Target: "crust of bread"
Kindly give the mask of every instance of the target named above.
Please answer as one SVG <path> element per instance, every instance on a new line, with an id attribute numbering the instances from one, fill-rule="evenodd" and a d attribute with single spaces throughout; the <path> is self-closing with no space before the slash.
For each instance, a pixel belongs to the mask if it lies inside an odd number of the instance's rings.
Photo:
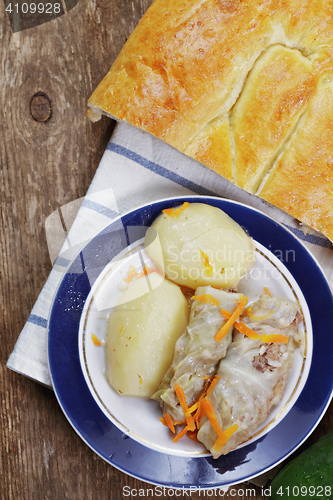
<path id="1" fill-rule="evenodd" d="M 229 122 L 228 115 L 224 115 L 209 123 L 189 144 L 183 151 L 187 155 L 201 162 L 216 172 L 230 181 L 233 179 L 233 162 L 231 140 L 230 126 Z"/>
<path id="2" fill-rule="evenodd" d="M 315 119 L 314 110 L 320 99 L 331 99 L 331 86 L 323 83 L 333 72 L 333 8 L 330 0 L 167 0 L 155 0 L 131 35 L 108 73 L 93 93 L 88 102 L 92 119 L 97 120 L 102 113 L 145 130 L 199 161 L 233 183 L 253 194 L 257 194 L 325 235 L 333 241 L 333 201 L 330 195 L 333 179 L 333 143 L 326 132 L 329 122 L 328 113 L 320 113 Z M 310 128 L 316 119 L 316 130 L 311 133 Z"/>
<path id="3" fill-rule="evenodd" d="M 316 93 L 307 110 L 301 119 L 298 127 L 291 140 L 264 183 L 259 195 L 266 200 L 281 208 L 311 227 L 332 238 L 333 232 L 333 100 L 333 72 L 331 78 L 325 77 L 319 86 Z"/>

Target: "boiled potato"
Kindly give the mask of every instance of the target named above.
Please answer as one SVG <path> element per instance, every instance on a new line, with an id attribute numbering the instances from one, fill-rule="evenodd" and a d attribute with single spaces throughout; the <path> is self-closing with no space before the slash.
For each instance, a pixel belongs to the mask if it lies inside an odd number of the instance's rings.
<path id="1" fill-rule="evenodd" d="M 188 321 L 188 302 L 178 286 L 165 279 L 156 271 L 146 276 L 140 277 L 123 293 L 117 305 L 110 315 L 106 343 L 106 376 L 112 387 L 120 394 L 127 396 L 135 396 L 150 397 L 157 389 L 162 378 L 172 361 L 175 343 L 179 336 L 183 333 Z"/>
<path id="2" fill-rule="evenodd" d="M 205 286 L 209 285 L 219 288 L 235 288 L 244 274 L 252 268 L 255 258 L 253 241 L 238 224 L 220 209 L 206 204 L 196 203 L 186 203 L 179 208 L 165 210 L 153 223 L 146 233 L 145 242 L 146 251 L 149 256 L 163 271 L 168 278 L 176 283 L 195 289 L 199 286 Z"/>

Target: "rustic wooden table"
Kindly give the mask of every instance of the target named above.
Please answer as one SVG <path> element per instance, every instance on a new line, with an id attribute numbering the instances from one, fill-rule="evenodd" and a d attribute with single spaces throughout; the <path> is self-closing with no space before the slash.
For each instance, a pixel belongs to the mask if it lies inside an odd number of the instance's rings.
<path id="1" fill-rule="evenodd" d="M 13 33 L 6 15 L 4 2 L 0 3 L 1 20 L 0 125 L 2 138 L 0 148 L 1 173 L 0 274 L 1 362 L 0 366 L 1 412 L 0 499 L 5 500 L 58 500 L 121 499 L 131 490 L 131 497 L 172 498 L 172 492 L 152 493 L 148 485 L 128 476 L 109 465 L 87 447 L 74 431 L 63 414 L 52 391 L 7 369 L 5 365 L 20 332 L 51 269 L 45 231 L 45 221 L 49 215 L 63 205 L 84 196 L 113 130 L 114 124 L 106 117 L 94 125 L 85 116 L 87 99 L 106 72 L 151 0 L 80 0 L 79 4 L 66 14 L 50 22 L 24 31 Z M 333 427 L 333 411 L 332 406 L 310 440 L 312 441 Z M 249 498 L 244 490 L 250 486 L 243 484 L 234 488 L 225 498 Z M 263 498 L 261 487 L 256 487 L 252 498 Z M 203 492 L 192 493 L 191 499 L 202 498 Z"/>

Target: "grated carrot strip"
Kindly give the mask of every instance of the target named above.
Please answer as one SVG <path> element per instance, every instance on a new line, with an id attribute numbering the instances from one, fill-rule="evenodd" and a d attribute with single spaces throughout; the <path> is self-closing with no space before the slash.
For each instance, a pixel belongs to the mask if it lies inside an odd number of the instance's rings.
<path id="1" fill-rule="evenodd" d="M 197 441 L 195 442 L 201 442 L 197 439 L 197 435 L 198 431 L 189 431 L 188 430 L 187 435 L 191 440 Z"/>
<path id="2" fill-rule="evenodd" d="M 250 338 L 255 340 L 260 338 L 257 332 L 256 332 L 240 321 L 235 321 L 234 325 L 237 330 Z M 222 313 L 223 317 L 227 319 L 231 317 L 231 313 L 227 312 L 229 311 L 222 310 Z"/>
<path id="3" fill-rule="evenodd" d="M 176 210 L 175 208 L 175 215 L 177 216 L 187 208 L 191 205 L 190 204 L 189 202 L 184 202 L 182 206 L 177 208 Z"/>
<path id="4" fill-rule="evenodd" d="M 193 418 L 196 423 L 197 427 L 197 429 L 200 429 L 200 420 L 204 413 L 202 406 L 202 400 L 206 397 L 207 391 L 212 381 L 211 377 L 201 377 L 206 380 L 204 387 L 200 396 L 198 400 L 198 408 Z"/>
<path id="5" fill-rule="evenodd" d="M 96 335 L 92 334 L 91 333 L 91 338 L 94 345 L 97 346 L 102 346 L 102 342 L 98 339 Z"/>
<path id="6" fill-rule="evenodd" d="M 229 438 L 228 439 L 234 434 L 239 427 L 239 425 L 237 424 L 235 424 L 233 425 L 228 428 L 224 430 L 225 435 Z"/>
<path id="7" fill-rule="evenodd" d="M 288 343 L 289 337 L 285 335 L 281 334 L 264 334 L 260 335 L 260 338 L 263 343 L 284 343 L 284 344 Z"/>
<path id="8" fill-rule="evenodd" d="M 243 323 L 241 322 L 235 322 L 235 328 L 241 333 L 242 333 L 250 338 L 254 340 L 256 340 L 260 338 L 258 333 L 253 330 Z"/>
<path id="9" fill-rule="evenodd" d="M 191 414 L 188 414 L 188 406 L 187 404 L 185 395 L 183 390 L 179 384 L 175 384 L 174 388 L 177 396 L 186 418 L 186 422 L 189 429 L 189 430 L 194 431 L 195 429 L 195 424 L 193 418 Z"/>
<path id="10" fill-rule="evenodd" d="M 215 433 L 216 433 L 218 439 L 222 439 L 221 440 L 225 438 L 225 434 L 220 425 L 216 416 L 212 405 L 209 399 L 205 397 L 202 401 L 202 405 L 203 409 L 209 420 Z"/>
<path id="11" fill-rule="evenodd" d="M 156 269 L 154 268 L 150 268 L 145 264 L 143 268 L 143 271 L 139 272 L 133 267 L 135 266 L 130 266 L 127 276 L 124 280 L 127 284 L 131 284 L 135 277 L 136 278 L 146 276 L 156 271 Z"/>
<path id="12" fill-rule="evenodd" d="M 243 297 L 240 301 L 235 310 L 231 315 L 230 317 L 222 327 L 217 333 L 215 336 L 215 339 L 218 343 L 225 336 L 238 318 L 240 316 L 246 305 L 248 300 L 248 297 Z M 222 309 L 222 315 L 224 311 L 224 309 Z"/>
<path id="13" fill-rule="evenodd" d="M 208 303 L 209 304 L 218 306 L 220 302 L 211 295 L 209 294 L 203 294 L 205 295 L 200 295 L 191 297 L 192 300 L 197 300 L 204 303 Z"/>
<path id="14" fill-rule="evenodd" d="M 165 422 L 166 420 L 167 425 L 173 433 L 175 433 L 175 429 L 171 416 L 167 413 L 165 413 L 164 416 Z"/>
<path id="15" fill-rule="evenodd" d="M 191 414 L 195 411 L 197 410 L 198 406 L 198 400 L 197 402 L 192 405 L 192 406 L 188 408 L 187 413 L 187 414 Z"/>
<path id="16" fill-rule="evenodd" d="M 166 422 L 164 417 L 159 417 L 159 420 L 164 426 L 168 427 L 168 424 Z"/>
<path id="17" fill-rule="evenodd" d="M 209 397 L 211 393 L 214 389 L 220 377 L 217 375 L 215 375 L 214 379 L 212 381 L 209 386 L 207 390 L 207 397 Z"/>
<path id="18" fill-rule="evenodd" d="M 218 438 L 215 443 L 212 449 L 218 453 L 221 453 L 222 450 L 228 440 L 236 431 L 239 427 L 238 424 L 234 424 L 234 425 L 230 427 L 224 431 L 224 436 L 222 439 Z"/>
<path id="19" fill-rule="evenodd" d="M 201 414 L 202 405 L 201 404 L 201 400 L 199 400 L 198 403 L 198 407 L 195 414 L 193 418 L 194 418 L 194 421 L 198 423 L 200 418 L 201 418 L 202 415 Z"/>
<path id="20" fill-rule="evenodd" d="M 212 404 L 206 396 L 202 403 L 204 407 L 205 412 L 211 424 L 213 429 L 217 436 L 217 439 L 213 447 L 214 451 L 216 451 L 220 453 L 228 440 L 236 431 L 239 426 L 235 424 L 224 431 L 221 427 L 218 421 L 216 416 Z"/>
<path id="21" fill-rule="evenodd" d="M 212 275 L 213 271 L 213 266 L 210 264 L 208 256 L 202 251 L 200 251 L 201 254 L 204 260 L 204 267 L 205 267 L 207 271 L 207 275 L 210 276 Z"/>
<path id="22" fill-rule="evenodd" d="M 162 210 L 162 214 L 163 213 L 173 218 L 174 218 L 180 215 L 180 213 L 184 211 L 190 204 L 189 202 L 184 202 L 182 206 L 177 208 L 173 208 Z"/>
<path id="23" fill-rule="evenodd" d="M 183 437 L 184 437 L 189 429 L 188 426 L 186 426 L 173 438 L 173 442 L 176 442 Z"/>

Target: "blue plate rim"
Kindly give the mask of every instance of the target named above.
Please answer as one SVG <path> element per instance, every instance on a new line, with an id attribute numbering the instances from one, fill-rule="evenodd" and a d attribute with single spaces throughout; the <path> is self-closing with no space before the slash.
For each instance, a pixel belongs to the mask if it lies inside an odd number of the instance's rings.
<path id="1" fill-rule="evenodd" d="M 130 466 L 119 465 L 112 455 L 106 457 L 98 444 L 89 441 L 80 429 L 79 422 L 71 417 L 67 401 L 67 407 L 64 402 L 63 391 L 68 390 L 68 383 L 65 388 L 61 380 L 59 385 L 59 373 L 55 359 L 56 358 L 54 340 L 55 316 L 59 311 L 54 309 L 65 281 L 72 267 L 74 262 L 81 258 L 82 251 L 91 245 L 94 240 L 100 236 L 107 233 L 108 229 L 120 221 L 123 221 L 137 213 L 143 210 L 152 209 L 152 207 L 161 207 L 174 206 L 185 201 L 207 203 L 217 206 L 228 213 L 226 207 L 238 207 L 242 210 L 248 211 L 256 214 L 281 230 L 291 238 L 314 265 L 316 270 L 329 293 L 327 297 L 332 306 L 333 302 L 332 292 L 321 267 L 316 259 L 300 240 L 286 227 L 258 209 L 236 201 L 212 196 L 189 195 L 187 196 L 170 197 L 153 201 L 135 208 L 116 218 L 104 229 L 88 242 L 83 249 L 81 249 L 66 270 L 54 296 L 50 318 L 48 324 L 48 360 L 52 383 L 56 397 L 63 412 L 73 428 L 85 443 L 98 455 L 105 461 L 124 473 L 149 484 L 173 488 L 183 488 L 188 489 L 192 487 L 198 487 L 202 489 L 213 488 L 222 488 L 234 485 L 251 479 L 268 471 L 282 462 L 299 448 L 319 424 L 333 397 L 333 375 L 329 393 L 326 391 L 324 396 L 325 402 L 319 410 L 319 415 L 310 419 L 311 423 L 307 425 L 307 431 L 300 440 L 279 459 L 254 472 L 240 476 L 236 479 L 227 480 L 227 482 L 222 479 L 225 474 L 218 472 L 219 475 L 206 474 L 204 481 L 200 476 L 199 482 L 195 477 L 190 477 L 186 483 L 179 480 L 175 480 L 171 481 L 161 477 L 154 480 L 152 477 L 144 477 L 142 470 L 142 461 L 133 467 L 133 462 Z M 172 455 L 165 455 L 174 462 L 188 462 L 187 466 L 194 461 L 206 461 L 204 469 L 207 469 L 207 463 L 211 470 L 218 463 L 212 459 L 202 458 L 182 458 Z M 90 394 L 91 399 L 90 404 L 95 405 L 94 411 L 96 414 L 101 413 L 98 418 L 107 418 L 98 407 Z M 258 445 L 262 449 L 261 440 L 259 440 L 258 444 L 254 443 L 254 453 L 252 449 L 251 451 L 254 456 Z M 143 447 L 151 453 L 163 454 L 149 449 L 140 444 L 136 443 L 139 447 Z M 128 440 L 123 437 L 118 436 L 117 439 L 121 439 L 127 444 Z M 226 456 L 237 454 L 237 450 Z M 82 380 L 76 381 L 77 384 L 82 384 Z M 308 382 L 302 392 L 301 397 L 307 386 Z M 284 420 L 276 428 L 280 428 Z M 109 427 L 114 425 L 108 421 Z M 237 469 L 237 462 L 233 467 Z M 333 307 L 331 315 L 333 320 Z M 135 467 L 139 473 L 134 472 Z M 246 450 L 248 446 L 241 449 Z M 156 211 L 155 216 L 160 212 Z M 255 460 L 255 456 L 250 459 Z M 224 205 L 224 208 L 218 205 Z M 266 435 L 263 439 L 265 442 Z"/>

